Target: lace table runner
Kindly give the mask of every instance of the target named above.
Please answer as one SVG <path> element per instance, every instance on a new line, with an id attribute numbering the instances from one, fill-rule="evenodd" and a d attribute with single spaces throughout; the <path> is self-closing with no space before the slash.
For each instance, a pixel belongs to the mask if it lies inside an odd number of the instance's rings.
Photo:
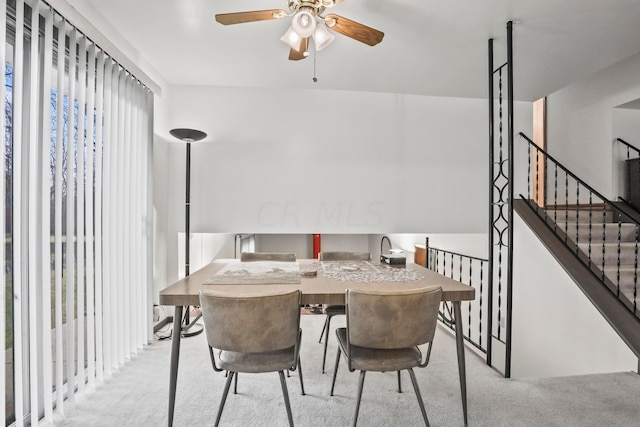
<path id="1" fill-rule="evenodd" d="M 297 262 L 254 261 L 256 262 L 245 262 L 231 263 L 226 265 L 212 277 L 203 284 L 212 285 L 255 284 L 298 284 L 301 282 L 300 275 L 300 268 Z"/>
<path id="2" fill-rule="evenodd" d="M 321 265 L 324 276 L 336 280 L 358 282 L 412 282 L 419 281 L 425 277 L 417 271 L 404 268 L 392 267 L 382 264 L 373 264 L 367 261 L 321 261 Z"/>

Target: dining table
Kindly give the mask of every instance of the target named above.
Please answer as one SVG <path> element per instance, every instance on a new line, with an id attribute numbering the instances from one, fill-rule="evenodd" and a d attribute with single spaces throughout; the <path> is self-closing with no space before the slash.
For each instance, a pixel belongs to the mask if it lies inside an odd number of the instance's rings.
<path id="1" fill-rule="evenodd" d="M 459 378 L 464 424 L 468 423 L 465 353 L 461 307 L 461 302 L 475 300 L 475 288 L 416 264 L 408 262 L 400 266 L 390 266 L 378 261 L 365 261 L 362 268 L 309 259 L 298 259 L 292 267 L 292 271 L 277 269 L 280 273 L 270 276 L 266 275 L 258 276 L 268 280 L 254 280 L 257 263 L 242 263 L 236 259 L 215 259 L 198 270 L 168 286 L 159 292 L 159 304 L 166 306 L 174 306 L 173 327 L 171 350 L 168 413 L 168 426 L 172 426 L 175 412 L 176 390 L 180 352 L 180 344 L 184 310 L 191 306 L 199 306 L 199 291 L 204 290 L 213 290 L 237 296 L 248 296 L 297 289 L 301 291 L 301 305 L 346 304 L 345 289 L 381 290 L 398 289 L 413 289 L 427 287 L 442 287 L 442 302 L 448 302 L 452 304 Z"/>

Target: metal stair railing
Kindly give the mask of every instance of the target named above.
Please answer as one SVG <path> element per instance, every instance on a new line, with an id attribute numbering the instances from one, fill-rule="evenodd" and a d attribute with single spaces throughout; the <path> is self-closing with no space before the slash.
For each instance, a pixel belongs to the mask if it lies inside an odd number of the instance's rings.
<path id="1" fill-rule="evenodd" d="M 520 132 L 520 136 L 528 145 L 528 161 L 527 196 L 519 195 L 566 246 L 571 249 L 575 256 L 598 277 L 602 284 L 614 294 L 626 309 L 632 312 L 636 318 L 640 318 L 638 307 L 638 241 L 640 233 L 640 224 L 617 204 L 613 203 L 569 170 L 524 134 Z M 548 189 L 552 189 L 552 201 L 550 193 Z"/>
<path id="2" fill-rule="evenodd" d="M 466 326 L 464 333 L 465 340 L 486 356 L 489 337 L 488 326 L 488 316 L 492 316 L 487 307 L 489 290 L 488 285 L 488 275 L 486 271 L 488 267 L 488 259 L 471 256 L 436 248 L 430 247 L 427 238 L 426 247 L 426 268 L 475 288 L 477 296 L 475 300 L 466 302 L 462 306 L 463 318 L 466 314 Z M 455 317 L 453 313 L 453 309 L 449 303 L 442 302 L 438 320 L 448 328 L 455 331 Z"/>

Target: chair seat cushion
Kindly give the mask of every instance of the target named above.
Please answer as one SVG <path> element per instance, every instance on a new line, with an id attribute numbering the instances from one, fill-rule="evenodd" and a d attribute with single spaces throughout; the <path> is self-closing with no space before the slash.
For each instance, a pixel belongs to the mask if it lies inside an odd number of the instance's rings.
<path id="1" fill-rule="evenodd" d="M 344 305 L 328 305 L 324 307 L 324 312 L 325 314 L 330 316 L 337 315 L 342 315 L 346 314 L 346 306 Z"/>
<path id="2" fill-rule="evenodd" d="M 253 373 L 281 371 L 289 369 L 294 365 L 295 347 L 291 347 L 283 350 L 259 353 L 243 353 L 221 350 L 219 354 L 220 368 L 227 371 Z"/>
<path id="3" fill-rule="evenodd" d="M 388 372 L 397 371 L 412 368 L 421 364 L 421 353 L 418 347 L 413 347 L 394 349 L 375 349 L 350 345 L 351 352 L 352 368 L 358 370 Z M 347 357 L 347 341 L 346 328 L 338 328 L 336 332 L 339 344 L 344 355 Z"/>

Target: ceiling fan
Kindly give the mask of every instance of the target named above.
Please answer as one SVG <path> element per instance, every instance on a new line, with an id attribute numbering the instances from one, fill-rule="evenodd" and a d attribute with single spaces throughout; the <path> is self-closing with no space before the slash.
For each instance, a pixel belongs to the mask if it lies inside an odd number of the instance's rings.
<path id="1" fill-rule="evenodd" d="M 296 60 L 305 59 L 308 55 L 309 38 L 313 38 L 315 49 L 320 51 L 332 42 L 335 36 L 331 33 L 329 29 L 370 46 L 374 46 L 382 41 L 384 33 L 375 29 L 332 13 L 323 15 L 326 9 L 334 6 L 344 0 L 287 0 L 288 10 L 278 9 L 216 14 L 215 18 L 217 22 L 226 25 L 277 19 L 293 16 L 291 26 L 281 40 L 290 46 L 289 60 Z"/>

